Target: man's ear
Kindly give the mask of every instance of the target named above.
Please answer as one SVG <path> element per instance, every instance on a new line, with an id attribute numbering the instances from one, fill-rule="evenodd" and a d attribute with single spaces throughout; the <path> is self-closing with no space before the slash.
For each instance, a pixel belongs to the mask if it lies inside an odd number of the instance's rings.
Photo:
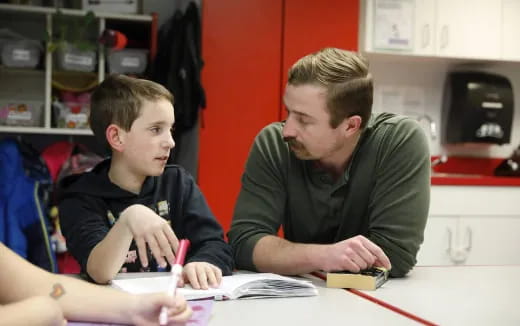
<path id="1" fill-rule="evenodd" d="M 106 138 L 108 143 L 112 149 L 118 152 L 122 152 L 124 145 L 125 135 L 125 131 L 118 126 L 114 124 L 111 124 L 107 127 L 106 132 Z"/>
<path id="2" fill-rule="evenodd" d="M 353 115 L 353 116 L 346 118 L 343 123 L 345 123 L 344 129 L 346 134 L 346 136 L 350 136 L 357 132 L 361 128 L 362 118 L 358 115 Z"/>

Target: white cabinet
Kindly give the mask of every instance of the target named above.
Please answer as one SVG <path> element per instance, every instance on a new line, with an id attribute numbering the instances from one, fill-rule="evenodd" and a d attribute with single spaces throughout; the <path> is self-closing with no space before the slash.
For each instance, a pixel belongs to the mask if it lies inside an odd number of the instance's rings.
<path id="1" fill-rule="evenodd" d="M 432 0 L 402 0 L 398 1 L 388 0 L 369 0 L 360 2 L 363 14 L 360 20 L 361 44 L 360 48 L 368 52 L 386 52 L 405 53 L 421 55 L 433 55 L 435 52 L 435 2 Z M 401 39 L 390 40 L 394 36 Z"/>
<path id="2" fill-rule="evenodd" d="M 64 80 L 89 81 L 99 82 L 104 79 L 106 71 L 105 49 L 100 43 L 97 47 L 96 53 L 97 59 L 97 70 L 89 73 L 79 72 L 58 71 L 58 67 L 53 62 L 53 53 L 49 51 L 48 46 L 44 43 L 42 47 L 43 53 L 42 57 L 43 64 L 36 69 L 8 68 L 0 64 L 0 107 L 12 108 L 10 102 L 21 103 L 35 103 L 33 107 L 43 107 L 42 110 L 34 110 L 41 119 L 37 119 L 29 126 L 12 126 L 0 125 L 0 132 L 9 133 L 58 134 L 89 135 L 93 133 L 89 129 L 57 128 L 52 123 L 51 103 L 53 94 L 53 86 L 56 82 L 56 75 L 65 76 Z M 44 34 L 53 35 L 53 29 L 61 30 L 59 26 L 55 26 L 57 11 L 53 8 L 21 5 L 0 4 L 0 26 L 9 28 L 31 39 L 42 40 Z M 150 46 L 146 50 L 155 51 L 155 45 L 157 34 L 157 15 L 130 15 L 106 13 L 96 13 L 94 28 L 85 32 L 94 34 L 94 40 L 107 28 L 120 30 L 120 28 L 126 29 L 138 35 L 138 39 L 132 41 Z M 75 20 L 85 16 L 87 12 L 80 10 L 62 9 L 61 12 L 70 25 L 61 25 L 61 28 L 70 30 L 74 24 Z"/>
<path id="3" fill-rule="evenodd" d="M 432 55 L 436 53 L 436 44 L 435 33 L 436 29 L 435 12 L 435 2 L 432 0 L 415 0 L 414 35 L 414 48 L 413 53 L 420 55 Z"/>
<path id="4" fill-rule="evenodd" d="M 520 238 L 518 234 L 520 230 L 520 207 L 517 202 L 520 197 L 520 188 L 512 187 L 460 186 L 432 186 L 430 212 L 425 232 L 425 239 L 418 254 L 418 265 L 451 265 L 455 264 L 476 265 L 503 264 L 520 264 Z"/>
<path id="5" fill-rule="evenodd" d="M 511 60 L 516 61 L 520 60 L 520 40 L 519 36 L 520 26 L 520 0 L 502 0 L 502 58 L 506 60 Z"/>
<path id="6" fill-rule="evenodd" d="M 360 25 L 360 48 L 367 52 L 378 52 L 400 54 L 496 60 L 503 58 L 520 60 L 520 46 L 517 35 L 520 27 L 520 0 L 475 0 L 471 1 L 459 0 L 367 0 L 362 2 Z M 407 49 L 384 47 L 377 44 L 376 31 L 393 25 L 385 23 L 387 18 L 397 22 L 410 20 L 413 28 L 411 47 Z M 387 4 L 393 4 L 395 10 L 387 10 Z M 414 10 L 407 10 L 411 6 Z"/>
<path id="7" fill-rule="evenodd" d="M 437 24 L 437 54 L 441 56 L 490 59 L 499 59 L 501 54 L 501 5 L 500 1 L 494 0 L 473 0 L 470 2 L 463 0 L 436 0 Z"/>

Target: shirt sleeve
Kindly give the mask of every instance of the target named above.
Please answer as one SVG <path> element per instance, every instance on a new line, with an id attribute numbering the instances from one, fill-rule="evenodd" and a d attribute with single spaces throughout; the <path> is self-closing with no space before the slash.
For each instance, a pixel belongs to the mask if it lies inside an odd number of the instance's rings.
<path id="1" fill-rule="evenodd" d="M 183 198 L 183 204 L 182 221 L 178 221 L 183 231 L 178 237 L 187 237 L 190 241 L 191 245 L 186 262 L 208 262 L 220 268 L 223 275 L 231 275 L 234 268 L 231 247 L 225 242 L 222 228 L 210 210 L 208 205 L 202 193 L 190 175 L 184 174 L 183 187 L 185 190 Z"/>
<path id="2" fill-rule="evenodd" d="M 399 122 L 396 128 L 391 128 L 386 134 L 380 149 L 381 160 L 377 163 L 375 183 L 371 195 L 369 210 L 370 214 L 369 219 L 368 238 L 381 247 L 391 261 L 392 267 L 390 274 L 395 277 L 402 277 L 415 265 L 417 253 L 422 242 L 429 209 L 430 191 L 430 154 L 427 140 L 422 129 L 414 120 L 404 119 Z"/>
<path id="3" fill-rule="evenodd" d="M 59 216 L 61 229 L 66 240 L 67 249 L 78 262 L 83 272 L 86 272 L 88 258 L 93 248 L 101 241 L 102 241 L 109 231 L 105 216 L 102 215 L 99 209 L 94 209 L 101 204 L 94 202 L 97 200 L 86 196 L 79 195 L 76 197 L 68 197 L 62 200 L 59 205 Z"/>
<path id="4" fill-rule="evenodd" d="M 229 240 L 234 252 L 235 262 L 238 269 L 257 270 L 253 262 L 253 250 L 258 240 L 267 235 L 276 235 L 283 222 L 283 215 L 285 211 L 287 193 L 285 185 L 283 170 L 285 166 L 283 156 L 288 154 L 279 143 L 280 134 L 276 131 L 277 125 L 272 125 L 263 129 L 256 138 L 250 151 L 242 179 L 242 186 L 236 204 L 232 224 L 228 236 Z"/>

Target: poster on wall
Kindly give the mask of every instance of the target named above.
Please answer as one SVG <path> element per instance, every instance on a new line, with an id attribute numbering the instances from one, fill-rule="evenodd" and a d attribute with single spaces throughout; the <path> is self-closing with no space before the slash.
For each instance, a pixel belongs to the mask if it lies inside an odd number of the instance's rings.
<path id="1" fill-rule="evenodd" d="M 411 51 L 413 48 L 413 34 L 414 30 L 413 26 L 414 10 L 415 5 L 414 0 L 375 0 L 374 13 L 374 30 L 373 45 L 374 49 L 385 50 L 394 50 Z"/>

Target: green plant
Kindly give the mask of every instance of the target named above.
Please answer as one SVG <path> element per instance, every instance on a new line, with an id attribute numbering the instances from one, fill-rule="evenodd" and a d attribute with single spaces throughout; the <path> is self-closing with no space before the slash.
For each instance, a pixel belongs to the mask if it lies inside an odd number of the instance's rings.
<path id="1" fill-rule="evenodd" d="M 47 31 L 45 35 L 45 40 L 47 43 L 48 51 L 53 52 L 59 49 L 63 49 L 69 44 L 81 51 L 95 50 L 97 45 L 96 42 L 89 39 L 87 34 L 90 26 L 94 24 L 95 20 L 95 16 L 92 11 L 88 11 L 84 16 L 74 17 L 64 15 L 61 10 L 58 9 L 55 15 L 55 18 L 53 24 L 53 31 L 52 35 Z"/>

